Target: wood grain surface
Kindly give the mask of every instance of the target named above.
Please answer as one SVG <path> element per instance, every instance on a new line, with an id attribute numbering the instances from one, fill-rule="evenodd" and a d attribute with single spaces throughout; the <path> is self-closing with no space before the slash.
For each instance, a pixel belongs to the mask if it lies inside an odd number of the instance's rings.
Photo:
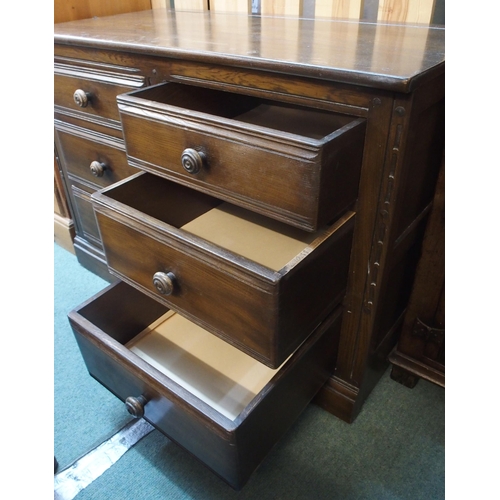
<path id="1" fill-rule="evenodd" d="M 108 18 L 97 18 L 55 25 L 55 42 L 149 54 L 243 67 L 247 66 L 298 75 L 319 77 L 334 81 L 370 86 L 376 88 L 409 92 L 417 81 L 428 80 L 442 71 L 444 63 L 444 29 L 423 26 L 383 25 L 360 22 L 355 30 L 345 31 L 343 21 L 321 21 L 282 17 L 243 16 L 242 21 L 247 29 L 242 29 L 238 14 L 221 14 L 210 12 L 172 12 L 160 9 L 119 15 Z"/>

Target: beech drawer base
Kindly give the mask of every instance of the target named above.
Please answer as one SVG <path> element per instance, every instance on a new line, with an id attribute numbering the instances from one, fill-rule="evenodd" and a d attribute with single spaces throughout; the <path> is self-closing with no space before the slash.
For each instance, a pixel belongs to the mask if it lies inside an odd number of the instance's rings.
<path id="1" fill-rule="evenodd" d="M 114 275 L 270 367 L 277 368 L 295 350 L 341 301 L 346 289 L 355 214 L 351 211 L 314 233 L 307 233 L 161 178 L 145 173 L 140 173 L 91 195 L 109 270 Z M 158 275 L 170 286 L 158 285 Z"/>
<path id="2" fill-rule="evenodd" d="M 289 428 L 333 372 L 335 366 L 341 319 L 340 307 L 335 310 L 279 369 L 273 371 L 207 332 L 208 341 L 218 343 L 212 351 L 228 356 L 221 365 L 233 364 L 234 368 L 221 375 L 215 355 L 213 367 L 207 359 L 198 360 L 196 350 L 182 352 L 182 365 L 161 359 L 179 358 L 178 354 L 199 335 L 204 335 L 200 328 L 191 324 L 197 331 L 186 330 L 181 339 L 181 346 L 173 346 L 174 336 L 157 339 L 149 346 L 156 360 L 147 361 L 148 335 L 159 335 L 149 333 L 169 311 L 166 307 L 123 282 L 116 282 L 68 314 L 69 319 L 82 354 L 90 374 L 121 400 L 136 403 L 144 412 L 143 417 L 168 437 L 190 452 L 235 489 L 240 489 L 274 445 Z M 219 407 L 210 401 L 230 401 Z M 190 322 L 178 316 L 177 324 Z M 260 376 L 260 386 L 254 383 Z M 227 393 L 216 397 L 224 389 Z M 198 372 L 198 382 L 193 374 Z M 155 350 L 162 354 L 156 357 Z"/>

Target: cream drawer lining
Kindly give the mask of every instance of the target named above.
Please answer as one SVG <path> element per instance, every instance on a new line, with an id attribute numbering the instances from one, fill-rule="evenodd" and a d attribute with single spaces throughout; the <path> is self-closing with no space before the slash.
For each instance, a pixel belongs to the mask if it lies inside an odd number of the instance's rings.
<path id="1" fill-rule="evenodd" d="M 228 418 L 234 420 L 273 377 L 279 368 L 274 370 L 264 365 L 176 313 L 169 311 L 146 329 L 127 345 L 130 350 L 175 382 Z"/>
<path id="2" fill-rule="evenodd" d="M 320 232 L 308 233 L 234 205 L 223 203 L 217 207 L 210 210 L 183 226 L 182 229 L 198 236 L 236 254 L 240 255 L 275 271 L 279 271 L 304 250 L 317 238 Z"/>

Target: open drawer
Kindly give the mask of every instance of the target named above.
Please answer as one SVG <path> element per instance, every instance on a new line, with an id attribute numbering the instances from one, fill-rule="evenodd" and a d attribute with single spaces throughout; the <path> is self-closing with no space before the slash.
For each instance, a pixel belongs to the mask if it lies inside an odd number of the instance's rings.
<path id="1" fill-rule="evenodd" d="M 289 428 L 332 373 L 335 366 L 340 326 L 340 308 L 334 311 L 277 371 L 268 368 L 176 314 L 171 314 L 166 307 L 123 282 L 116 282 L 71 312 L 69 319 L 89 373 L 126 404 L 130 413 L 137 417 L 143 417 L 158 429 L 198 458 L 234 488 L 241 488 L 272 447 Z"/>
<path id="2" fill-rule="evenodd" d="M 148 173 L 142 172 L 93 194 L 92 198 L 109 269 L 113 274 L 272 368 L 276 368 L 299 346 L 342 299 L 346 286 L 355 213 L 348 212 L 338 220 L 314 233 L 305 232 Z"/>
<path id="3" fill-rule="evenodd" d="M 129 162 L 133 166 L 151 172 L 308 231 L 314 231 L 347 209 L 356 200 L 364 144 L 365 120 L 332 112 L 222 91 L 175 83 L 164 83 L 117 97 Z"/>

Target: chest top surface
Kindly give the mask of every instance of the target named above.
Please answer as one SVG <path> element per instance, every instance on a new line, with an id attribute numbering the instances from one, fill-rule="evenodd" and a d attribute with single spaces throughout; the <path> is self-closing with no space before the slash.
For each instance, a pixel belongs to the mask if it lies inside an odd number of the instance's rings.
<path id="1" fill-rule="evenodd" d="M 244 68 L 251 68 L 402 92 L 410 92 L 419 84 L 444 72 L 445 48 L 445 28 L 414 25 L 378 24 L 362 22 L 222 14 L 210 12 L 169 11 L 157 9 L 56 24 L 54 29 L 55 43 L 160 56 Z"/>

